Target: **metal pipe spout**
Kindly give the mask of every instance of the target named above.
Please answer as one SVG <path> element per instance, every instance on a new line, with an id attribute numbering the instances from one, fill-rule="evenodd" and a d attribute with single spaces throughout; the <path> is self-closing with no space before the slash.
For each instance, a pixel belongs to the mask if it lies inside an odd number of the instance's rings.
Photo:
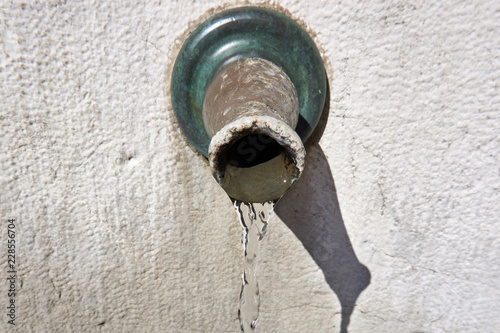
<path id="1" fill-rule="evenodd" d="M 299 118 L 299 109 L 297 93 L 291 80 L 280 68 L 271 62 L 260 58 L 240 58 L 228 64 L 218 71 L 206 91 L 203 103 L 203 120 L 205 128 L 211 138 L 208 156 L 213 175 L 230 197 L 237 200 L 248 202 L 263 202 L 279 199 L 294 183 L 300 176 L 304 168 L 305 150 L 300 137 L 294 130 Z"/>

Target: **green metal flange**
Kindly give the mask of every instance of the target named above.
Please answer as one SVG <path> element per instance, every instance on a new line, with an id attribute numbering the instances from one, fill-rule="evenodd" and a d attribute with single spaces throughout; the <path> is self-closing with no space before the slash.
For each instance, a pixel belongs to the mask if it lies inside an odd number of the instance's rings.
<path id="1" fill-rule="evenodd" d="M 303 142 L 309 137 L 318 122 L 325 103 L 326 93 L 326 76 L 321 56 L 313 41 L 306 31 L 296 22 L 283 14 L 266 8 L 254 7 L 239 7 L 216 14 L 197 27 L 184 43 L 174 65 L 171 81 L 171 100 L 175 115 L 182 131 L 192 145 L 203 155 L 207 157 L 210 139 L 204 127 L 202 117 L 202 109 L 204 94 L 210 82 L 219 69 L 233 60 L 244 57 L 251 58 L 262 58 L 273 62 L 287 74 L 295 86 L 299 101 L 299 119 L 296 130 Z"/>

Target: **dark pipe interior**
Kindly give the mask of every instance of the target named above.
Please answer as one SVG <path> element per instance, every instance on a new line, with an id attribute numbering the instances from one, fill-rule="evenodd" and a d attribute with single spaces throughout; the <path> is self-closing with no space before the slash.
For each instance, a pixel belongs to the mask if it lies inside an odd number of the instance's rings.
<path id="1" fill-rule="evenodd" d="M 241 138 L 237 141 L 228 149 L 226 157 L 228 165 L 243 168 L 249 168 L 268 161 L 281 154 L 285 149 L 273 139 L 265 134 L 250 134 Z"/>

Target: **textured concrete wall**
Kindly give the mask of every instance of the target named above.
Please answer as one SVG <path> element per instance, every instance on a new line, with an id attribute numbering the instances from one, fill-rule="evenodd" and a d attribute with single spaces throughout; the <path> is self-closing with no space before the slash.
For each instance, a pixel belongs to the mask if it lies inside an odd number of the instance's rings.
<path id="1" fill-rule="evenodd" d="M 259 278 L 262 300 L 259 332 L 340 332 L 342 317 L 352 332 L 499 332 L 500 228 L 500 130 L 500 1 L 289 1 L 279 3 L 313 30 L 328 62 L 331 93 L 330 112 L 320 140 L 320 132 L 309 142 L 306 174 L 279 204 L 263 244 Z M 21 3 L 5 1 L 0 4 L 0 141 L 0 218 L 0 244 L 1 276 L 7 276 L 7 218 L 16 218 L 17 317 L 15 328 L 7 323 L 6 310 L 0 310 L 0 332 L 237 332 L 237 311 L 242 263 L 240 228 L 229 200 L 213 180 L 205 161 L 186 146 L 165 99 L 167 73 L 176 38 L 215 4 L 211 1 L 131 1 Z M 0 309 L 7 307 L 7 283 L 0 283 Z"/>

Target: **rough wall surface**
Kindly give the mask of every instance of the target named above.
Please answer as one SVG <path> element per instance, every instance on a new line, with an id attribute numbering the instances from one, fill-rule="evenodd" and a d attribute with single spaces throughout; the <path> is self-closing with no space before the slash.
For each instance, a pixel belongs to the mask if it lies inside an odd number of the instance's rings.
<path id="1" fill-rule="evenodd" d="M 262 301 L 258 332 L 341 332 L 347 325 L 350 332 L 500 332 L 500 223 L 500 93 L 500 1 L 287 1 L 278 3 L 312 28 L 328 62 L 331 95 L 329 116 L 322 136 L 309 141 L 306 171 L 302 179 L 279 204 L 262 246 L 259 281 Z M 0 311 L 0 332 L 237 332 L 237 310 L 242 262 L 240 231 L 231 203 L 212 178 L 205 161 L 186 146 L 165 100 L 167 73 L 174 42 L 195 20 L 220 2 L 186 1 L 1 2 L 0 7 L 0 141 L 0 219 L 2 275 L 7 277 L 7 218 L 16 218 L 17 313 L 15 327 L 7 323 L 6 310 Z M 8 306 L 7 283 L 0 284 L 0 308 Z"/>

